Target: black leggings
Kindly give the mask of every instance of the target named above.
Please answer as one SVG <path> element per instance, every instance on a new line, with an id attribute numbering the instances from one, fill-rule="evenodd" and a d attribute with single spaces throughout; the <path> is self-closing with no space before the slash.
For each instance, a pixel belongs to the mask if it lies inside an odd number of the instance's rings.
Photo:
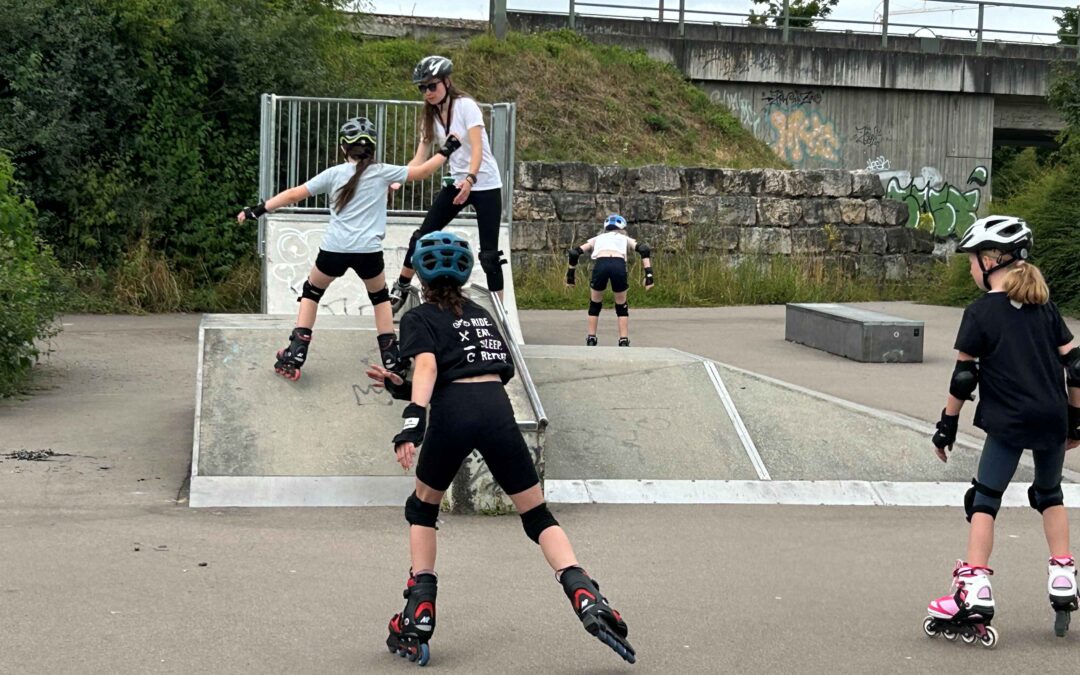
<path id="1" fill-rule="evenodd" d="M 507 495 L 513 495 L 537 485 L 539 480 L 531 454 L 518 427 L 510 401 L 501 382 L 451 383 L 436 389 L 431 401 L 429 424 L 416 469 L 416 478 L 436 490 L 447 491 L 462 463 L 473 449 L 480 451 L 494 479 Z"/>
<path id="2" fill-rule="evenodd" d="M 442 229 L 468 205 L 472 205 L 476 213 L 480 245 L 480 254 L 478 262 L 484 267 L 487 278 L 488 289 L 492 291 L 503 291 L 504 281 L 501 268 L 497 263 L 484 265 L 484 258 L 493 258 L 497 261 L 499 257 L 498 244 L 502 207 L 501 188 L 471 192 L 464 204 L 457 205 L 452 202 L 460 190 L 456 186 L 451 185 L 442 188 L 429 209 L 419 231 L 420 236 Z M 410 240 L 404 263 L 406 267 L 412 268 L 411 260 L 415 247 L 415 238 Z"/>
<path id="3" fill-rule="evenodd" d="M 976 480 L 980 483 L 996 491 L 1004 492 L 1014 475 L 1024 448 L 1011 445 L 1000 441 L 988 435 L 979 461 Z M 1064 444 L 1056 449 L 1033 449 L 1034 469 L 1034 486 L 1044 491 L 1052 491 L 1060 485 L 1065 454 Z M 975 493 L 973 505 L 993 508 L 995 512 L 1000 505 L 1001 499 L 991 497 L 980 492 Z"/>

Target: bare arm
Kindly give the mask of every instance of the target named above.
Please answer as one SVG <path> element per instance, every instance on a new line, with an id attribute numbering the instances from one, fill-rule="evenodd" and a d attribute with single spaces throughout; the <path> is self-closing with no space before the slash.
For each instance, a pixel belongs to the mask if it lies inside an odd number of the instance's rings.
<path id="1" fill-rule="evenodd" d="M 468 130 L 469 139 L 471 150 L 469 173 L 476 175 L 479 171 L 482 163 L 482 136 L 484 129 L 481 125 L 477 125 Z"/>
<path id="2" fill-rule="evenodd" d="M 408 174 L 406 180 L 410 181 L 421 180 L 429 177 L 443 165 L 447 158 L 443 155 L 437 153 L 430 158 L 418 165 L 414 165 L 411 161 L 408 167 Z"/>
<path id="3" fill-rule="evenodd" d="M 416 355 L 413 376 L 412 402 L 426 408 L 430 402 L 437 376 L 437 367 L 435 355 L 429 352 Z"/>
<path id="4" fill-rule="evenodd" d="M 267 211 L 272 211 L 301 201 L 310 197 L 311 195 L 306 185 L 300 185 L 281 192 L 275 195 L 266 201 L 264 205 Z M 243 209 L 237 216 L 237 222 L 244 222 L 247 218 Z"/>

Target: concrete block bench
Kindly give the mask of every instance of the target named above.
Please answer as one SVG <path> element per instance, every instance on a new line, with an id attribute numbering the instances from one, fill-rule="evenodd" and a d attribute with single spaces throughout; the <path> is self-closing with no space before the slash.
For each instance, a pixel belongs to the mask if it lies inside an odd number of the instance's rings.
<path id="1" fill-rule="evenodd" d="M 924 323 L 858 308 L 832 303 L 790 303 L 786 305 L 785 339 L 860 362 L 891 363 L 922 362 Z"/>

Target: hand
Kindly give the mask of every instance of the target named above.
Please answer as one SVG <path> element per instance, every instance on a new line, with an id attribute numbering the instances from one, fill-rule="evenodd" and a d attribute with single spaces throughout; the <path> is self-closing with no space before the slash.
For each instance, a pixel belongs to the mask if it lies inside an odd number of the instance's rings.
<path id="1" fill-rule="evenodd" d="M 246 218 L 246 212 L 243 210 L 236 215 L 236 219 L 238 223 L 242 223 L 245 222 Z"/>
<path id="2" fill-rule="evenodd" d="M 265 205 L 265 201 L 260 201 L 255 207 L 245 207 L 241 212 L 237 214 L 237 219 L 238 223 L 242 223 L 249 219 L 256 220 L 269 211 Z"/>
<path id="3" fill-rule="evenodd" d="M 947 451 L 951 451 L 955 442 L 958 429 L 959 415 L 948 415 L 943 408 L 940 421 L 936 424 L 936 430 L 932 438 L 932 442 L 935 448 L 935 453 L 942 462 L 948 462 Z"/>
<path id="4" fill-rule="evenodd" d="M 389 379 L 392 385 L 401 385 L 404 381 L 402 377 L 383 367 L 378 365 L 370 365 L 366 371 L 367 376 L 373 381 L 373 386 L 382 388 L 385 387 L 385 380 Z"/>
<path id="5" fill-rule="evenodd" d="M 654 285 L 654 278 L 651 266 L 644 269 L 644 275 L 643 284 L 646 290 L 651 290 Z"/>
<path id="6" fill-rule="evenodd" d="M 568 268 L 566 274 L 566 278 L 565 283 L 567 287 L 574 287 L 576 284 L 576 268 Z"/>
<path id="7" fill-rule="evenodd" d="M 448 159 L 452 153 L 461 147 L 461 142 L 456 136 L 450 135 L 442 147 L 437 150 L 437 154 L 441 154 Z"/>
<path id="8" fill-rule="evenodd" d="M 453 200 L 453 204 L 460 205 L 465 203 L 471 193 L 472 185 L 471 181 L 464 179 L 454 185 L 460 190 Z"/>
<path id="9" fill-rule="evenodd" d="M 396 191 L 400 189 L 403 185 L 399 182 L 394 182 L 389 185 L 389 191 L 391 194 Z"/>
<path id="10" fill-rule="evenodd" d="M 411 468 L 416 452 L 416 448 L 414 444 L 410 442 L 406 442 L 395 445 L 395 453 L 397 462 L 401 465 L 406 472 Z"/>

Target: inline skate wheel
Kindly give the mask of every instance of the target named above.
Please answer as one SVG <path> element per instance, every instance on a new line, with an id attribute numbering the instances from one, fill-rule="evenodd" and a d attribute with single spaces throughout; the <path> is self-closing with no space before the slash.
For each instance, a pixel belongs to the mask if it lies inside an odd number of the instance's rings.
<path id="1" fill-rule="evenodd" d="M 942 632 L 943 635 L 947 640 L 952 641 L 956 640 L 958 634 L 949 629 L 944 629 Z"/>
<path id="2" fill-rule="evenodd" d="M 964 633 L 966 634 L 961 634 L 961 638 L 965 644 L 972 644 L 976 641 L 977 637 L 975 634 L 968 634 Z"/>
<path id="3" fill-rule="evenodd" d="M 1057 637 L 1064 637 L 1068 631 L 1071 617 L 1071 612 L 1064 610 L 1058 610 L 1056 613 L 1054 628 Z"/>
<path id="4" fill-rule="evenodd" d="M 988 649 L 991 649 L 995 647 L 997 642 L 997 632 L 995 628 L 987 626 L 985 630 L 985 634 L 981 636 L 981 642 L 984 647 Z"/>
<path id="5" fill-rule="evenodd" d="M 417 665 L 422 667 L 428 664 L 430 657 L 430 651 L 428 643 L 421 643 L 418 648 L 418 657 L 416 660 Z"/>
<path id="6" fill-rule="evenodd" d="M 933 627 L 934 621 L 933 617 L 925 617 L 923 624 L 923 628 L 924 632 L 928 637 L 933 638 L 937 638 L 940 634 L 938 630 Z"/>

